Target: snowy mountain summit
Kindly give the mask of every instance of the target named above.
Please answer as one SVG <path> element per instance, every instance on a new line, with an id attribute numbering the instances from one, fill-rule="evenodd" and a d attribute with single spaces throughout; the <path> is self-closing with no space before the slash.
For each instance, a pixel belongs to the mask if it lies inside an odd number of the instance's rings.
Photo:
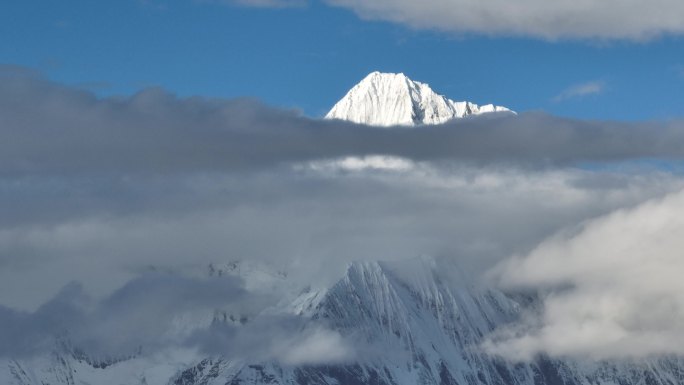
<path id="1" fill-rule="evenodd" d="M 377 126 L 409 125 L 407 126 L 420 125 L 439 124 L 455 118 L 462 118 L 467 116 L 495 112 L 513 112 L 507 108 L 490 104 L 481 106 L 467 101 L 455 102 L 442 95 L 435 93 L 427 84 L 411 80 L 402 73 L 383 73 L 375 71 L 371 73 L 349 91 L 326 115 L 325 119 L 338 119 Z"/>

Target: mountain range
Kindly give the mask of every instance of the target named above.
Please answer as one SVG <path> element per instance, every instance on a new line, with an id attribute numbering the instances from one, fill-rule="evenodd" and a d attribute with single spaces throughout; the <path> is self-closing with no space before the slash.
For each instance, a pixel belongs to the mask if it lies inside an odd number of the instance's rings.
<path id="1" fill-rule="evenodd" d="M 530 362 L 516 362 L 489 355 L 479 347 L 484 338 L 494 330 L 515 321 L 539 304 L 534 295 L 508 294 L 470 282 L 453 266 L 440 260 L 422 257 L 410 260 L 387 262 L 358 262 L 350 264 L 346 272 L 335 284 L 326 288 L 302 290 L 288 305 L 269 309 L 270 315 L 279 314 L 301 319 L 300 335 L 314 335 L 322 326 L 337 333 L 347 345 L 353 347 L 353 354 L 331 362 L 307 363 L 228 357 L 217 355 L 203 357 L 193 353 L 172 350 L 152 355 L 139 354 L 107 360 L 94 360 L 65 341 L 58 341 L 52 350 L 30 358 L 1 360 L 0 383 L 18 385 L 151 384 L 196 385 L 533 385 L 670 385 L 684 383 L 684 361 L 676 357 L 599 362 L 554 359 L 540 355 Z M 240 262 L 210 268 L 210 274 L 237 275 L 248 280 L 290 287 L 287 275 L 263 270 Z M 228 323 L 244 327 L 257 320 L 242 319 L 238 322 L 224 313 L 216 312 L 211 320 L 213 327 Z M 293 359 L 298 354 L 294 345 L 288 353 Z"/>

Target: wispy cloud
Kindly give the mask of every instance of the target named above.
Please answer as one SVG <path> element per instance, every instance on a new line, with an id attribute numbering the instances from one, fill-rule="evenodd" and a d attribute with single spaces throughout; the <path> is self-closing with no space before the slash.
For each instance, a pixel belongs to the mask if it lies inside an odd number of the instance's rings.
<path id="1" fill-rule="evenodd" d="M 563 91 L 552 99 L 555 102 L 559 102 L 570 99 L 582 98 L 583 97 L 600 94 L 604 92 L 606 88 L 606 82 L 601 80 L 591 81 L 571 86 Z"/>

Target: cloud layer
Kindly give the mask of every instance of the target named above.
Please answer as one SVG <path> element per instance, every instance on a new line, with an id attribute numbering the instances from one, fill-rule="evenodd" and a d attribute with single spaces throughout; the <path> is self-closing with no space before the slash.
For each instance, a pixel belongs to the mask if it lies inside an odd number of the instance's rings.
<path id="1" fill-rule="evenodd" d="M 408 0 L 326 0 L 330 4 L 351 9 L 363 18 L 393 21 L 417 28 L 435 29 L 458 33 L 503 36 L 522 36 L 553 40 L 563 39 L 644 40 L 663 35 L 681 35 L 684 31 L 683 5 L 675 0 L 661 0 L 646 3 L 636 0 L 587 0 L 583 1 L 561 0 L 555 1 L 533 0 L 518 0 L 514 1 L 498 0 L 477 1 L 457 0 L 430 0 L 417 2 Z"/>
<path id="2" fill-rule="evenodd" d="M 301 320 L 262 316 L 241 328 L 195 320 L 200 329 L 187 331 L 181 327 L 189 314 L 206 314 L 223 307 L 254 313 L 270 304 L 278 290 L 252 291 L 237 281 L 218 282 L 191 274 L 211 264 L 241 259 L 275 266 L 288 272 L 293 282 L 324 286 L 340 278 L 348 261 L 408 258 L 424 254 L 451 258 L 465 270 L 480 272 L 512 255 L 543 255 L 543 262 L 556 267 L 559 254 L 570 255 L 584 239 L 561 241 L 554 254 L 537 245 L 558 231 L 599 216 L 681 190 L 684 181 L 675 169 L 684 155 L 684 130 L 681 122 L 633 123 L 570 120 L 537 113 L 461 120 L 438 126 L 385 130 L 338 121 L 324 121 L 265 106 L 253 100 L 180 99 L 160 89 L 148 89 L 130 97 L 97 98 L 93 94 L 54 83 L 24 69 L 5 67 L 0 72 L 0 319 L 2 354 L 29 354 L 43 347 L 49 336 L 63 334 L 64 324 L 79 325 L 78 331 L 68 330 L 74 341 L 92 353 L 127 355 L 142 341 L 149 348 L 177 345 L 225 354 L 226 339 L 253 343 L 254 350 L 241 349 L 242 354 L 273 358 L 289 363 L 345 360 L 352 354 L 340 336 L 321 325 L 302 327 Z M 538 282 L 526 275 L 525 259 L 516 259 L 501 270 L 530 280 L 504 284 L 552 286 L 568 282 L 582 288 L 581 271 L 565 280 Z M 305 330 L 296 348 L 284 356 L 282 346 L 291 345 L 294 330 Z M 529 351 L 566 352 L 538 341 Z M 130 339 L 100 339 L 104 335 L 135 337 Z M 265 328 L 273 332 L 260 338 L 257 331 Z M 170 299 L 183 299 L 178 306 L 170 306 Z M 514 346 L 515 339 L 496 347 Z"/>
<path id="3" fill-rule="evenodd" d="M 98 99 L 91 93 L 64 87 L 34 76 L 17 76 L 16 69 L 5 69 L 0 74 L 0 123 L 4 128 L 0 133 L 0 176 L 129 175 L 158 175 L 203 172 L 238 172 L 301 162 L 350 156 L 390 155 L 415 161 L 456 161 L 529 165 L 571 165 L 580 162 L 622 160 L 654 157 L 684 159 L 684 122 L 635 124 L 564 119 L 541 114 L 529 113 L 518 116 L 492 116 L 487 118 L 458 120 L 442 125 L 400 130 L 382 130 L 340 121 L 324 121 L 303 117 L 293 112 L 274 109 L 251 100 L 211 100 L 200 98 L 179 99 L 161 89 L 147 89 L 129 98 Z"/>

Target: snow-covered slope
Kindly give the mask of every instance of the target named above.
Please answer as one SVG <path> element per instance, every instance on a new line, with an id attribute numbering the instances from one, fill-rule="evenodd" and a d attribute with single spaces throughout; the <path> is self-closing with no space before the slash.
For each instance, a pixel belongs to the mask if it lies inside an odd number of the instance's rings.
<path id="1" fill-rule="evenodd" d="M 346 273 L 336 284 L 324 290 L 304 292 L 286 312 L 295 312 L 308 321 L 303 328 L 325 325 L 338 333 L 355 349 L 354 355 L 345 361 L 322 364 L 280 364 L 271 360 L 245 360 L 220 357 L 202 357 L 186 351 L 169 352 L 131 358 L 102 365 L 94 365 L 64 346 L 41 357 L 0 361 L 0 383 L 23 385 L 54 384 L 239 385 L 417 385 L 667 385 L 684 384 L 684 362 L 677 358 L 656 358 L 640 361 L 603 362 L 599 363 L 554 360 L 542 356 L 529 363 L 513 363 L 485 354 L 478 346 L 485 336 L 496 328 L 516 320 L 534 299 L 510 296 L 495 290 L 479 287 L 460 277 L 459 273 L 447 264 L 427 258 L 399 262 L 360 262 L 351 264 Z"/>
<path id="2" fill-rule="evenodd" d="M 426 84 L 414 81 L 402 74 L 373 72 L 350 90 L 328 113 L 324 118 L 346 120 L 359 123 L 377 126 L 440 124 L 452 119 L 492 112 L 511 112 L 508 108 L 491 105 L 479 106 L 468 101 L 456 102 L 436 93 Z"/>
<path id="3" fill-rule="evenodd" d="M 272 362 L 247 363 L 238 370 L 221 360 L 203 362 L 178 376 L 175 383 L 184 385 L 205 384 L 255 385 L 272 384 L 323 385 L 597 385 L 665 385 L 684 384 L 684 361 L 677 358 L 665 358 L 636 361 L 596 362 L 561 361 L 541 356 L 531 363 L 515 363 L 489 356 L 477 347 L 483 338 L 495 328 L 519 319 L 524 304 L 534 303 L 534 298 L 510 297 L 498 291 L 475 286 L 462 279 L 452 267 L 425 257 L 399 263 L 361 262 L 350 265 L 345 276 L 325 293 L 322 299 L 314 301 L 311 318 L 323 320 L 353 343 L 357 350 L 355 360 L 331 365 L 310 365 L 282 366 Z"/>

